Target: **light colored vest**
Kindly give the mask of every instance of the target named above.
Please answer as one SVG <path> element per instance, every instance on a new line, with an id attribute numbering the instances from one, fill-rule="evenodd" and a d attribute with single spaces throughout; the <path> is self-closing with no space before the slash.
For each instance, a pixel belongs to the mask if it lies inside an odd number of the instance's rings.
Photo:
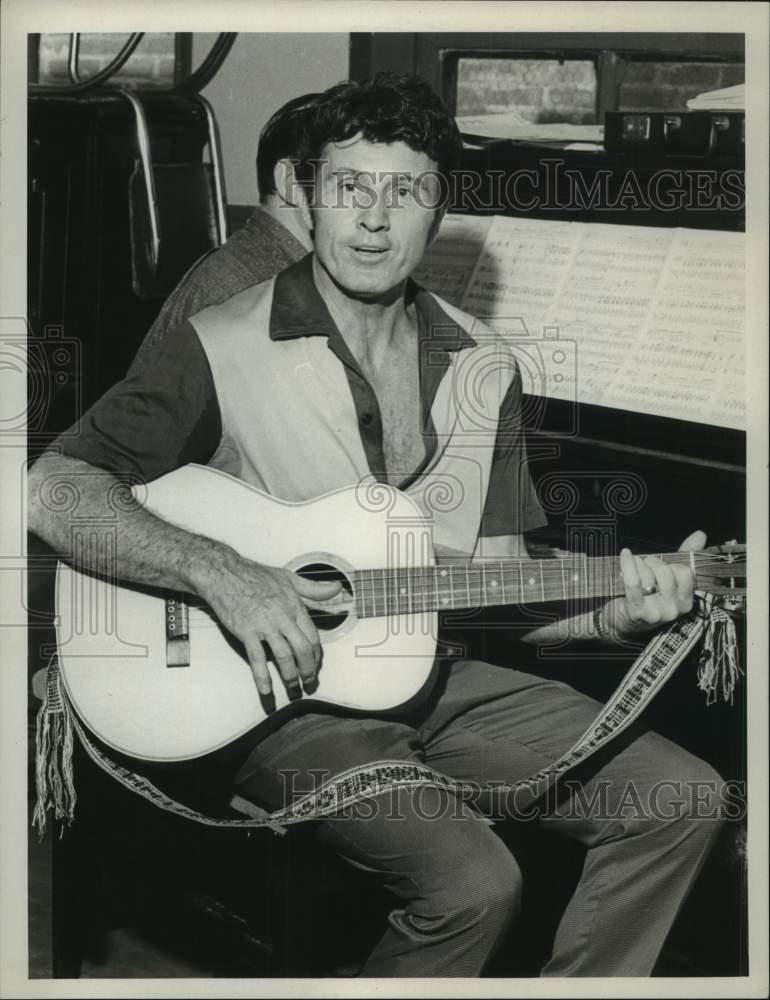
<path id="1" fill-rule="evenodd" d="M 274 285 L 273 279 L 237 294 L 221 305 L 208 307 L 191 318 L 209 363 L 221 414 L 222 438 L 210 464 L 278 498 L 294 502 L 311 499 L 344 487 L 374 481 L 359 433 L 358 418 L 343 364 L 329 348 L 326 335 L 270 340 L 269 327 Z M 436 451 L 424 473 L 406 491 L 433 522 L 433 542 L 471 553 L 475 547 L 487 492 L 500 406 L 517 370 L 513 352 L 498 335 L 467 314 L 434 296 L 442 309 L 476 341 L 477 346 L 449 352 L 450 364 L 436 392 L 431 411 L 438 438 Z"/>

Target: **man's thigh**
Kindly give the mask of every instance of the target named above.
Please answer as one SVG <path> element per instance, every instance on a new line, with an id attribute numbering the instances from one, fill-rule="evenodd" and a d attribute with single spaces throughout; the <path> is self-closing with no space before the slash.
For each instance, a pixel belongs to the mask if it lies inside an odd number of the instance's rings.
<path id="1" fill-rule="evenodd" d="M 313 824 L 314 836 L 355 866 L 382 878 L 399 897 L 430 897 L 432 907 L 446 906 L 461 893 L 478 895 L 478 877 L 505 879 L 515 862 L 486 821 L 451 792 L 434 786 L 401 787 L 356 804 L 336 816 Z M 295 718 L 263 740 L 244 764 L 236 778 L 239 792 L 270 808 L 280 808 L 298 796 L 310 792 L 322 782 L 350 768 L 380 760 L 402 760 L 426 762 L 419 734 L 409 725 L 394 720 L 346 718 L 319 713 Z"/>
<path id="2" fill-rule="evenodd" d="M 525 780 L 556 761 L 580 739 L 600 712 L 602 705 L 565 684 L 475 661 L 462 661 L 444 671 L 433 708 L 417 729 L 424 743 L 428 765 L 477 786 L 511 784 Z M 672 796 L 691 798 L 693 788 L 713 785 L 716 802 L 720 778 L 709 766 L 678 745 L 634 723 L 592 757 L 566 773 L 564 779 L 539 799 L 537 811 L 532 808 L 534 795 L 523 794 L 505 797 L 479 794 L 478 803 L 483 809 L 503 810 L 528 819 L 536 813 L 551 819 L 550 825 L 588 843 L 598 834 L 595 819 L 615 815 L 621 807 L 643 815 L 669 812 Z M 569 816 L 570 822 L 562 825 L 560 818 Z"/>
<path id="3" fill-rule="evenodd" d="M 465 744 L 471 767 L 473 763 L 472 744 L 487 759 L 484 767 L 493 766 L 496 758 L 509 770 L 507 776 L 518 779 L 555 760 L 582 735 L 601 710 L 601 704 L 566 684 L 513 669 L 473 660 L 462 660 L 448 665 L 440 671 L 437 684 L 414 726 L 426 750 L 426 757 L 434 764 L 446 754 L 453 754 L 452 743 Z M 468 741 L 459 738 L 464 733 Z"/>
<path id="4" fill-rule="evenodd" d="M 281 808 L 294 798 L 315 790 L 322 782 L 354 767 L 385 759 L 424 762 L 423 748 L 419 735 L 413 727 L 397 720 L 339 715 L 321 712 L 303 713 L 288 720 L 277 729 L 261 740 L 241 766 L 235 780 L 241 791 L 249 791 L 272 808 Z"/>

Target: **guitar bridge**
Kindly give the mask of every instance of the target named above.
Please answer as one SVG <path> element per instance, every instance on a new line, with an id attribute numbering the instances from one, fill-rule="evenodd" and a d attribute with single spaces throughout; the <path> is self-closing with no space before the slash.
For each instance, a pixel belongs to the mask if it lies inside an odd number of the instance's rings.
<path id="1" fill-rule="evenodd" d="M 190 667 L 189 614 L 188 606 L 181 595 L 170 595 L 165 602 L 166 660 L 167 667 Z"/>

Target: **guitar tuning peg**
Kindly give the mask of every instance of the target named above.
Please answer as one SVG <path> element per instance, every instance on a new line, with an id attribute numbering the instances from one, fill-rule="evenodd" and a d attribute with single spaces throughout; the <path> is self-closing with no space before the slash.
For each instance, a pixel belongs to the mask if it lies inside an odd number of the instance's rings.
<path id="1" fill-rule="evenodd" d="M 736 558 L 736 552 L 740 553 L 746 547 L 739 545 L 737 539 L 732 539 L 721 544 L 718 549 L 722 554 L 726 556 L 728 562 L 734 561 Z"/>
<path id="2" fill-rule="evenodd" d="M 718 597 L 716 601 L 717 605 L 727 612 L 735 614 L 744 614 L 746 609 L 746 599 L 744 594 L 734 595 L 725 594 Z"/>

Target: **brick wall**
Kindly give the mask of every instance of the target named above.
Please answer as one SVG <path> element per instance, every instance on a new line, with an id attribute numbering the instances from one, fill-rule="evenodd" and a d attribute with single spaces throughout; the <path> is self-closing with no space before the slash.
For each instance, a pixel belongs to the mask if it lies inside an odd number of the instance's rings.
<path id="1" fill-rule="evenodd" d="M 636 62 L 624 64 L 619 91 L 619 109 L 624 110 L 686 110 L 686 101 L 700 94 L 745 82 L 745 70 L 743 64 Z"/>
<path id="2" fill-rule="evenodd" d="M 593 121 L 596 89 L 596 76 L 593 62 L 586 60 L 571 60 L 561 65 L 555 59 L 497 59 L 463 58 L 458 62 L 457 115 L 482 114 L 516 110 L 529 122 L 547 122 L 564 121 L 579 124 Z"/>
<path id="3" fill-rule="evenodd" d="M 173 82 L 175 56 L 174 33 L 147 33 L 114 79 L 121 82 L 140 82 L 144 85 L 167 85 Z M 80 39 L 80 55 L 78 65 L 81 79 L 86 79 L 106 66 L 127 41 L 128 35 L 115 33 L 83 33 Z M 39 61 L 39 82 L 44 83 L 65 83 L 69 81 L 67 68 L 70 35 L 49 33 L 40 35 Z"/>
<path id="4" fill-rule="evenodd" d="M 580 124 L 595 122 L 596 76 L 594 64 L 589 60 L 570 60 L 560 65 L 556 59 L 504 59 L 462 58 L 458 63 L 457 115 L 470 115 L 516 110 L 528 121 L 544 123 L 558 121 Z M 620 67 L 619 108 L 625 110 L 684 110 L 687 100 L 698 94 L 744 82 L 744 65 L 695 62 L 694 63 L 645 62 L 626 62 Z"/>

